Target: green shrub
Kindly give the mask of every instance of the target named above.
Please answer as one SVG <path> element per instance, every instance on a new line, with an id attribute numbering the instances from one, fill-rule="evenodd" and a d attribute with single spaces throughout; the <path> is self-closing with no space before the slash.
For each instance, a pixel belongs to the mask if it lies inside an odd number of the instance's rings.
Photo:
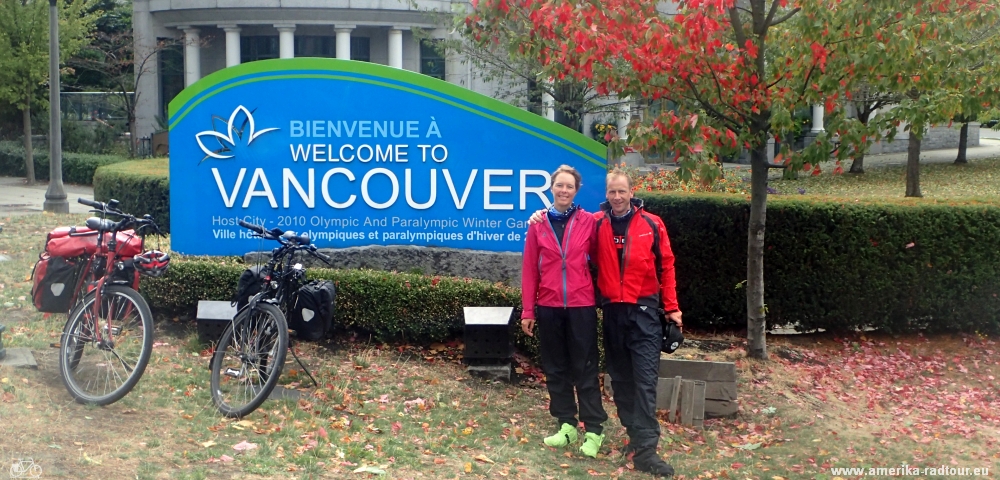
<path id="1" fill-rule="evenodd" d="M 337 270 L 313 268 L 308 271 L 311 278 L 332 280 L 337 286 L 335 325 L 337 329 L 367 332 L 379 340 L 398 339 L 421 342 L 439 341 L 463 330 L 463 307 L 468 306 L 511 306 L 520 311 L 520 291 L 502 284 L 464 278 L 442 277 L 367 270 Z M 199 300 L 230 300 L 235 291 L 238 277 L 247 265 L 233 261 L 187 259 L 173 261 L 167 274 L 158 278 L 144 278 L 141 288 L 155 310 L 168 312 L 194 312 Z M 533 355 L 537 352 L 534 339 L 527 337 L 517 327 L 516 342 L 523 350 Z"/>
<path id="2" fill-rule="evenodd" d="M 1000 252 L 994 244 L 1000 236 L 1000 206 L 981 204 L 934 204 L 923 202 L 860 203 L 818 198 L 772 196 L 768 201 L 764 264 L 765 297 L 768 326 L 797 324 L 803 329 L 822 328 L 832 330 L 872 327 L 892 332 L 929 331 L 1000 332 Z M 697 328 L 746 328 L 746 294 L 745 289 L 749 203 L 746 197 L 703 195 L 642 195 L 648 209 L 664 218 L 674 252 L 680 305 L 685 315 L 685 324 Z"/>
<path id="3" fill-rule="evenodd" d="M 169 188 L 169 160 L 165 158 L 152 159 L 127 161 L 99 168 L 94 175 L 94 198 L 99 201 L 107 201 L 113 198 L 119 200 L 123 211 L 137 215 L 150 214 L 164 232 L 169 232 L 170 227 Z"/>
<path id="4" fill-rule="evenodd" d="M 102 155 L 67 152 L 63 152 L 62 168 L 63 172 L 63 181 L 70 184 L 91 185 L 95 172 L 99 167 L 127 161 L 127 158 L 113 155 Z M 23 144 L 18 141 L 1 141 L 0 146 L 0 175 L 21 177 L 26 176 Z M 36 145 L 33 150 L 33 159 L 36 180 L 45 181 L 49 179 L 49 153 L 47 148 L 40 148 Z"/>

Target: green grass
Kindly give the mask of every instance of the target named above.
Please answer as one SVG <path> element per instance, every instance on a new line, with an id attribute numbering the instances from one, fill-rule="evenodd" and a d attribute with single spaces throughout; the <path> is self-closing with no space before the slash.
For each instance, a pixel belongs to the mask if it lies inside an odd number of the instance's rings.
<path id="1" fill-rule="evenodd" d="M 63 387 L 49 343 L 57 341 L 66 316 L 45 317 L 20 298 L 30 289 L 29 274 L 46 232 L 56 226 L 80 222 L 78 217 L 40 215 L 1 219 L 0 252 L 12 259 L 0 265 L 0 298 L 13 305 L 0 306 L 0 317 L 9 329 L 4 336 L 6 346 L 30 346 L 41 364 L 39 370 L 0 369 L 3 391 L 13 393 L 0 404 L 7 430 L 0 446 L 0 465 L 24 455 L 33 457 L 47 475 L 71 471 L 74 478 L 140 477 L 145 478 L 387 478 L 398 479 L 589 478 L 646 479 L 650 476 L 632 471 L 619 452 L 626 438 L 610 398 L 603 399 L 611 419 L 605 424 L 607 437 L 600 459 L 584 458 L 575 448 L 551 450 L 540 441 L 554 429 L 545 388 L 489 382 L 469 377 L 454 347 L 368 343 L 345 336 L 328 345 L 297 343 L 296 350 L 321 385 L 315 389 L 290 356 L 280 383 L 288 388 L 301 388 L 306 394 L 299 400 L 269 401 L 241 421 L 220 417 L 209 395 L 208 354 L 189 320 L 158 316 L 152 358 L 139 385 L 120 402 L 101 408 L 75 404 Z M 662 422 L 661 451 L 679 472 L 678 480 L 700 478 L 831 478 L 828 466 L 896 466 L 920 456 L 922 465 L 957 464 L 972 467 L 1000 467 L 997 426 L 968 417 L 951 417 L 948 424 L 975 426 L 969 437 L 945 431 L 930 444 L 922 444 L 892 429 L 922 423 L 931 407 L 896 417 L 888 400 L 874 413 L 834 398 L 837 394 L 854 392 L 862 386 L 840 381 L 822 384 L 830 400 L 821 403 L 814 397 L 814 365 L 776 360 L 765 363 L 745 361 L 740 341 L 731 338 L 735 348 L 714 354 L 685 347 L 674 356 L 737 362 L 741 413 L 737 418 L 709 420 L 702 431 Z M 883 338 L 886 352 L 899 347 L 915 357 L 941 354 L 944 362 L 958 364 L 953 358 L 968 358 L 969 375 L 945 371 L 957 390 L 983 389 L 980 379 L 1000 376 L 990 339 L 913 338 Z M 823 354 L 827 372 L 842 370 L 843 359 L 862 354 L 869 340 L 857 337 L 855 349 L 838 338 L 810 337 L 794 348 L 801 352 Z M 923 379 L 900 376 L 895 386 L 922 386 Z M 365 466 L 386 471 L 386 476 L 353 472 Z M 240 453 L 232 448 L 245 440 L 258 448 Z M 772 352 L 783 340 L 771 338 Z"/>
<path id="2" fill-rule="evenodd" d="M 905 168 L 901 166 L 867 167 L 865 174 L 832 174 L 829 168 L 817 177 L 800 172 L 798 180 L 771 179 L 768 184 L 780 193 L 787 195 L 797 195 L 800 189 L 804 189 L 806 195 L 831 196 L 852 199 L 899 199 L 904 197 L 906 181 Z M 995 203 L 1000 199 L 1000 159 L 974 160 L 965 165 L 946 163 L 923 164 L 920 168 L 920 187 L 925 200 L 974 200 Z M 844 164 L 845 172 L 849 167 L 849 162 Z"/>

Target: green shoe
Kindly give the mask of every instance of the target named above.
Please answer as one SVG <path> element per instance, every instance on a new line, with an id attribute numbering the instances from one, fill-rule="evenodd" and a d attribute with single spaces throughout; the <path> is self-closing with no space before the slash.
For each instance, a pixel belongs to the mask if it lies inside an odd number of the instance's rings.
<path id="1" fill-rule="evenodd" d="M 598 435 L 588 431 L 585 435 L 585 439 L 583 444 L 580 448 L 580 451 L 585 455 L 595 459 L 605 437 L 605 434 Z"/>
<path id="2" fill-rule="evenodd" d="M 564 447 L 571 443 L 577 442 L 578 436 L 576 427 L 567 423 L 563 423 L 559 431 L 554 435 L 544 438 L 544 442 L 547 446 L 554 447 Z"/>

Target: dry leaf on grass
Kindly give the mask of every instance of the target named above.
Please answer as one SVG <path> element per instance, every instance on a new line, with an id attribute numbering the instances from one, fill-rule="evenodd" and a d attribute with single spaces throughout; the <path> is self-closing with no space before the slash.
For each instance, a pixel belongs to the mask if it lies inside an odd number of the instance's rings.
<path id="1" fill-rule="evenodd" d="M 243 452 L 255 449 L 257 448 L 257 445 L 253 443 L 250 443 L 244 440 L 237 444 L 232 447 L 238 452 Z"/>

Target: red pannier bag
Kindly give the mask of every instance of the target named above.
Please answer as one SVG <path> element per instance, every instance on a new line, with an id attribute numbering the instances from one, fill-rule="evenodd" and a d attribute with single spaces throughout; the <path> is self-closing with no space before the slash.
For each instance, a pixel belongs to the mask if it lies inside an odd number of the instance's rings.
<path id="1" fill-rule="evenodd" d="M 86 227 L 59 227 L 48 234 L 46 245 L 46 251 L 52 257 L 74 257 L 93 254 L 97 252 L 97 232 Z M 117 233 L 117 257 L 129 258 L 142 252 L 142 239 L 132 230 L 125 230 Z M 111 234 L 106 232 L 102 247 L 102 253 L 107 253 L 107 244 Z"/>

